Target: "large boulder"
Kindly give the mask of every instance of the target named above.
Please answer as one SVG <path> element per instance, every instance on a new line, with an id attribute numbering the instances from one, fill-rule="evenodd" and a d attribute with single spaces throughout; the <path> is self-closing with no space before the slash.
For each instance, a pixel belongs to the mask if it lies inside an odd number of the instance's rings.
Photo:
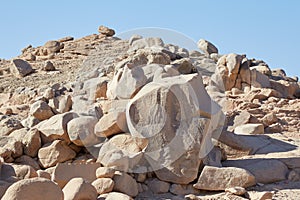
<path id="1" fill-rule="evenodd" d="M 201 38 L 198 42 L 198 48 L 203 52 L 206 54 L 210 55 L 210 54 L 214 53 L 218 53 L 218 49 L 210 42 L 206 40 L 202 39 Z"/>
<path id="2" fill-rule="evenodd" d="M 11 185 L 7 190 L 2 198 L 4 200 L 15 200 L 19 199 L 26 200 L 38 199 L 49 200 L 64 200 L 63 193 L 59 187 L 53 182 L 47 179 L 41 178 L 32 178 L 30 179 L 25 179 L 17 182 Z"/>
<path id="3" fill-rule="evenodd" d="M 41 121 L 48 119 L 54 115 L 51 108 L 46 102 L 39 100 L 32 104 L 30 110 L 30 114 L 36 118 L 37 119 Z"/>
<path id="4" fill-rule="evenodd" d="M 221 123 L 224 117 L 219 106 L 211 100 L 203 85 L 201 75 L 196 73 L 194 74 L 176 76 L 159 79 L 144 86 L 129 103 L 126 111 L 127 123 L 131 134 L 135 137 L 147 139 L 148 144 L 144 150 L 144 157 L 148 162 L 150 166 L 147 170 L 154 170 L 158 178 L 164 181 L 182 184 L 186 184 L 191 182 L 197 178 L 198 170 L 200 163 L 200 158 L 204 158 L 213 147 L 211 140 L 212 134 L 218 134 L 216 130 L 223 125 Z"/>
<path id="5" fill-rule="evenodd" d="M 91 116 L 81 116 L 79 117 L 74 119 L 67 123 L 67 130 L 69 137 L 72 142 L 78 146 L 85 146 L 87 147 L 98 143 L 99 141 L 97 137 L 94 133 L 94 129 L 96 124 L 99 120 L 95 117 Z"/>
<path id="6" fill-rule="evenodd" d="M 237 186 L 246 188 L 252 186 L 256 184 L 255 178 L 251 173 L 244 169 L 231 167 L 227 167 L 221 168 L 209 166 L 205 166 L 199 177 L 198 182 L 193 186 L 197 189 L 213 191 L 225 190 L 226 188 L 237 187 Z"/>
<path id="7" fill-rule="evenodd" d="M 126 173 L 122 172 L 116 172 L 116 173 L 113 179 L 115 184 L 113 190 L 116 191 L 124 193 L 132 197 L 134 197 L 138 195 L 138 185 L 136 181 L 136 180 Z"/>
<path id="8" fill-rule="evenodd" d="M 69 135 L 68 137 L 67 130 L 67 123 L 73 119 L 74 118 L 78 117 L 78 115 L 74 113 L 62 113 L 64 114 L 59 114 L 54 116 L 47 120 L 45 120 L 42 122 L 38 124 L 36 128 L 41 132 L 41 136 L 43 143 L 47 143 L 52 141 L 56 139 L 60 139 L 70 142 Z"/>
<path id="9" fill-rule="evenodd" d="M 72 159 L 76 156 L 76 152 L 71 149 L 67 144 L 65 141 L 60 140 L 56 140 L 51 143 L 47 144 L 41 148 L 38 152 L 38 155 L 39 161 L 42 167 L 46 168 L 54 166 L 58 163 L 66 161 Z"/>
<path id="10" fill-rule="evenodd" d="M 90 182 L 92 182 L 97 179 L 96 174 L 96 170 L 102 165 L 99 163 L 92 163 L 82 164 L 62 163 L 58 163 L 54 169 L 52 177 L 55 182 L 62 188 L 73 178 L 78 177 L 80 177 Z"/>
<path id="11" fill-rule="evenodd" d="M 88 182 L 82 178 L 73 178 L 66 184 L 62 191 L 63 191 L 64 195 L 64 200 L 93 200 L 97 199 L 97 192 L 95 188 Z"/>
<path id="12" fill-rule="evenodd" d="M 24 77 L 29 74 L 33 72 L 33 70 L 30 64 L 24 60 L 20 59 L 14 59 L 13 61 L 12 59 L 12 64 L 10 68 L 10 70 L 13 75 L 17 77 Z"/>

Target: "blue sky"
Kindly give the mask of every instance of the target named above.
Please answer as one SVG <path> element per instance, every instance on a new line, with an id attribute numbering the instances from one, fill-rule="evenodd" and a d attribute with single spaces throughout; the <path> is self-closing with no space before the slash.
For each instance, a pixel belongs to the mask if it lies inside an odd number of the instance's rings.
<path id="1" fill-rule="evenodd" d="M 140 1 L 135 0 L 127 1 L 75 1 L 65 0 L 39 1 L 34 0 L 30 1 L 1 1 L 0 22 L 1 26 L 0 33 L 0 58 L 10 58 L 20 54 L 21 49 L 30 44 L 37 46 L 43 45 L 46 41 L 72 35 L 77 38 L 97 32 L 98 26 L 103 24 L 113 28 L 119 33 L 141 27 L 156 27 L 172 29 L 182 33 L 196 41 L 203 37 L 217 46 L 221 54 L 232 53 L 246 54 L 248 58 L 254 58 L 261 59 L 267 62 L 271 68 L 283 68 L 290 75 L 300 76 L 300 64 L 299 60 L 300 52 L 300 1 L 296 0 L 285 1 L 279 0 L 251 0 L 246 1 L 230 0 L 211 0 L 177 1 L 162 0 Z"/>

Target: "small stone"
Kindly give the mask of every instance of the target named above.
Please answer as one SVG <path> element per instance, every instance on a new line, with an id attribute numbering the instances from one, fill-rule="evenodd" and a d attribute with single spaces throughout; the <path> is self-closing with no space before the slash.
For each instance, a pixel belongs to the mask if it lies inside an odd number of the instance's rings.
<path id="1" fill-rule="evenodd" d="M 125 194 L 118 192 L 113 192 L 109 193 L 106 197 L 105 200 L 132 200 L 134 199 L 129 196 Z"/>
<path id="2" fill-rule="evenodd" d="M 37 119 L 41 121 L 51 118 L 54 114 L 51 108 L 46 102 L 39 100 L 31 105 L 30 111 L 30 115 L 34 116 Z"/>
<path id="3" fill-rule="evenodd" d="M 56 69 L 54 65 L 51 61 L 46 61 L 42 69 L 45 71 L 55 71 Z"/>

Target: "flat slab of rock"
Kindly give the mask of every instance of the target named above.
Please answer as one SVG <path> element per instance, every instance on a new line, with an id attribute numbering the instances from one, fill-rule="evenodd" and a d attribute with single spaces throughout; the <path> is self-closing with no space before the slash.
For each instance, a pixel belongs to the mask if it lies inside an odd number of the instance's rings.
<path id="1" fill-rule="evenodd" d="M 79 177 L 83 178 L 86 180 L 90 182 L 92 182 L 97 179 L 96 174 L 96 170 L 102 165 L 99 163 L 91 163 L 83 164 L 59 163 L 55 168 L 53 174 L 53 181 L 55 181 L 62 189 L 72 178 Z"/>
<path id="2" fill-rule="evenodd" d="M 234 131 L 237 134 L 264 134 L 264 125 L 262 124 L 245 124 L 243 125 L 237 126 Z"/>
<path id="3" fill-rule="evenodd" d="M 242 187 L 246 188 L 252 186 L 256 184 L 255 177 L 248 171 L 244 169 L 233 167 L 225 167 L 221 168 L 209 166 L 205 166 L 199 177 L 198 182 L 193 186 L 197 189 L 213 191 L 219 191 L 223 190 L 223 192 L 226 188 L 237 187 Z"/>

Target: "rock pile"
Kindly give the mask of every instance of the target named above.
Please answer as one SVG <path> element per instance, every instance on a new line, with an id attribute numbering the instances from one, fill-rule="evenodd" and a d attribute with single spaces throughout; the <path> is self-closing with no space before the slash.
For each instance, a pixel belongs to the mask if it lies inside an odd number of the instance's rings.
<path id="1" fill-rule="evenodd" d="M 282 181 L 289 184 L 300 180 L 299 170 L 300 166 L 300 112 L 299 85 L 297 78 L 287 77 L 283 70 L 271 70 L 264 61 L 250 59 L 245 55 L 232 54 L 220 55 L 218 49 L 211 43 L 203 39 L 198 42 L 198 47 L 203 52 L 190 51 L 171 44 L 166 44 L 159 38 L 145 38 L 135 35 L 126 41 L 113 37 L 116 31 L 100 25 L 99 33 L 79 39 L 69 37 L 47 42 L 44 46 L 36 48 L 29 46 L 22 50 L 22 55 L 10 61 L 0 60 L 1 91 L 0 99 L 0 196 L 4 199 L 141 199 L 269 199 L 280 195 L 280 191 L 274 195 L 271 191 L 259 192 L 266 185 Z M 24 82 L 33 81 L 32 85 L 25 86 Z M 77 77 L 74 71 L 79 71 Z M 8 82 L 12 83 L 8 89 Z"/>

